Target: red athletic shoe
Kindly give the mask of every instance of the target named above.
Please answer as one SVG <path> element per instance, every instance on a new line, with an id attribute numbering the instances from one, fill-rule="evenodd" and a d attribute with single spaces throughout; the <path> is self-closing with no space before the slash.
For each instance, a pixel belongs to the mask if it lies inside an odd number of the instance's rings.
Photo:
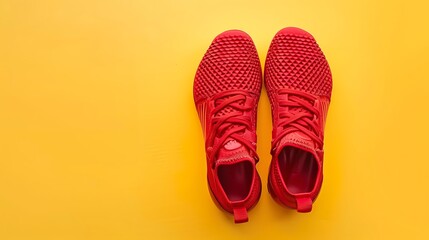
<path id="1" fill-rule="evenodd" d="M 236 30 L 231 30 L 218 35 L 213 41 L 203 58 L 197 70 L 194 82 L 194 99 L 206 141 L 205 142 L 207 166 L 207 177 L 212 196 L 216 203 L 225 210 L 234 214 L 235 223 L 248 222 L 247 211 L 258 202 L 261 191 L 261 182 L 255 166 L 258 161 L 256 150 L 256 122 L 257 106 L 261 90 L 262 80 L 261 66 L 256 49 L 252 40 L 246 33 Z"/>
<path id="2" fill-rule="evenodd" d="M 323 158 L 323 134 L 332 88 L 332 76 L 326 59 L 312 35 L 305 31 L 297 28 L 285 28 L 277 33 L 270 46 L 267 56 L 265 68 L 265 83 L 271 103 L 273 124 L 272 157 L 268 182 L 269 191 L 275 200 L 291 208 L 296 208 L 298 212 L 310 212 L 314 201 L 319 193 L 322 182 Z"/>

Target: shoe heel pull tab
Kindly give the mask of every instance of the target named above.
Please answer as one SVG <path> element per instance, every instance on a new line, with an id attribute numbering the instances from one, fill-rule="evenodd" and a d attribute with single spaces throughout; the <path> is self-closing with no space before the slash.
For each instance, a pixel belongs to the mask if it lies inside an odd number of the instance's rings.
<path id="1" fill-rule="evenodd" d="M 297 211 L 302 213 L 311 212 L 312 208 L 312 203 L 313 203 L 311 198 L 307 197 L 299 198 L 300 197 L 296 198 Z"/>
<path id="2" fill-rule="evenodd" d="M 234 221 L 236 223 L 241 223 L 248 222 L 248 218 L 247 209 L 243 207 L 244 208 L 235 208 L 233 209 Z"/>

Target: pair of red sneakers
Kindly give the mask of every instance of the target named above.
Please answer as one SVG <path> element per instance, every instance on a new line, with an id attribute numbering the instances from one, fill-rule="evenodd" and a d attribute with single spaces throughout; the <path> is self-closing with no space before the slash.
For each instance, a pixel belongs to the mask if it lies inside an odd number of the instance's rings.
<path id="1" fill-rule="evenodd" d="M 261 193 L 261 181 L 256 168 L 258 157 L 256 150 L 256 123 L 257 107 L 262 85 L 262 70 L 255 46 L 250 36 L 240 30 L 231 30 L 220 34 L 215 38 L 201 61 L 194 80 L 194 99 L 206 141 L 207 175 L 210 191 L 215 202 L 223 209 L 233 214 L 236 223 L 248 221 L 247 211 L 257 204 Z M 277 202 L 295 209 L 299 212 L 309 212 L 321 188 L 323 163 L 323 132 L 332 90 L 332 77 L 327 61 L 312 35 L 300 28 L 285 28 L 278 32 L 272 41 L 266 58 L 264 79 L 271 105 L 273 125 L 272 138 L 272 158 L 268 180 L 268 190 Z"/>

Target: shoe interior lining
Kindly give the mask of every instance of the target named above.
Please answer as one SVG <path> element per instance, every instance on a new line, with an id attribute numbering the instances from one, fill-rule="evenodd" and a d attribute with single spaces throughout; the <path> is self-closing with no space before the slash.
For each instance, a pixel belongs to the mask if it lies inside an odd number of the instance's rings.
<path id="1" fill-rule="evenodd" d="M 285 147 L 280 153 L 278 158 L 280 171 L 284 182 L 286 186 L 290 193 L 295 194 L 311 192 L 314 188 L 317 176 L 318 170 L 318 165 L 316 160 L 312 153 L 295 147 Z"/>
<path id="2" fill-rule="evenodd" d="M 252 184 L 253 176 L 253 167 L 251 163 L 247 161 L 242 162 L 228 165 L 220 165 L 217 171 L 218 177 L 223 189 L 227 196 L 230 201 L 240 201 L 245 199 L 249 194 L 250 189 Z"/>

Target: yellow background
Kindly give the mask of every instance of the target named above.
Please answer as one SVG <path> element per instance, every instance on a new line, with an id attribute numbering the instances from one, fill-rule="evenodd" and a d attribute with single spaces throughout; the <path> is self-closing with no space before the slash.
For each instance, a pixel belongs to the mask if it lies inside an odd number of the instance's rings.
<path id="1" fill-rule="evenodd" d="M 429 239 L 428 149 L 429 43 L 428 1 L 348 1 L 340 0 L 318 1 L 214 1 L 89 1 L 85 0 L 63 1 L 2 1 L 0 5 L 0 239 L 315 239 Z M 259 204 L 250 213 L 250 223 L 234 226 L 232 217 L 218 210 L 212 202 L 207 189 L 203 139 L 192 97 L 193 77 L 199 62 L 213 38 L 222 31 L 234 28 L 243 30 L 252 35 L 263 64 L 270 41 L 276 32 L 285 26 L 296 26 L 306 29 L 314 35 L 328 59 L 333 73 L 334 89 L 325 135 L 325 179 L 322 191 L 311 214 L 300 214 L 277 205 L 268 194 L 266 187 L 267 172 L 270 160 L 271 120 L 269 104 L 265 90 L 261 96 L 258 119 L 258 150 L 261 160 L 258 166 L 264 187 Z"/>

